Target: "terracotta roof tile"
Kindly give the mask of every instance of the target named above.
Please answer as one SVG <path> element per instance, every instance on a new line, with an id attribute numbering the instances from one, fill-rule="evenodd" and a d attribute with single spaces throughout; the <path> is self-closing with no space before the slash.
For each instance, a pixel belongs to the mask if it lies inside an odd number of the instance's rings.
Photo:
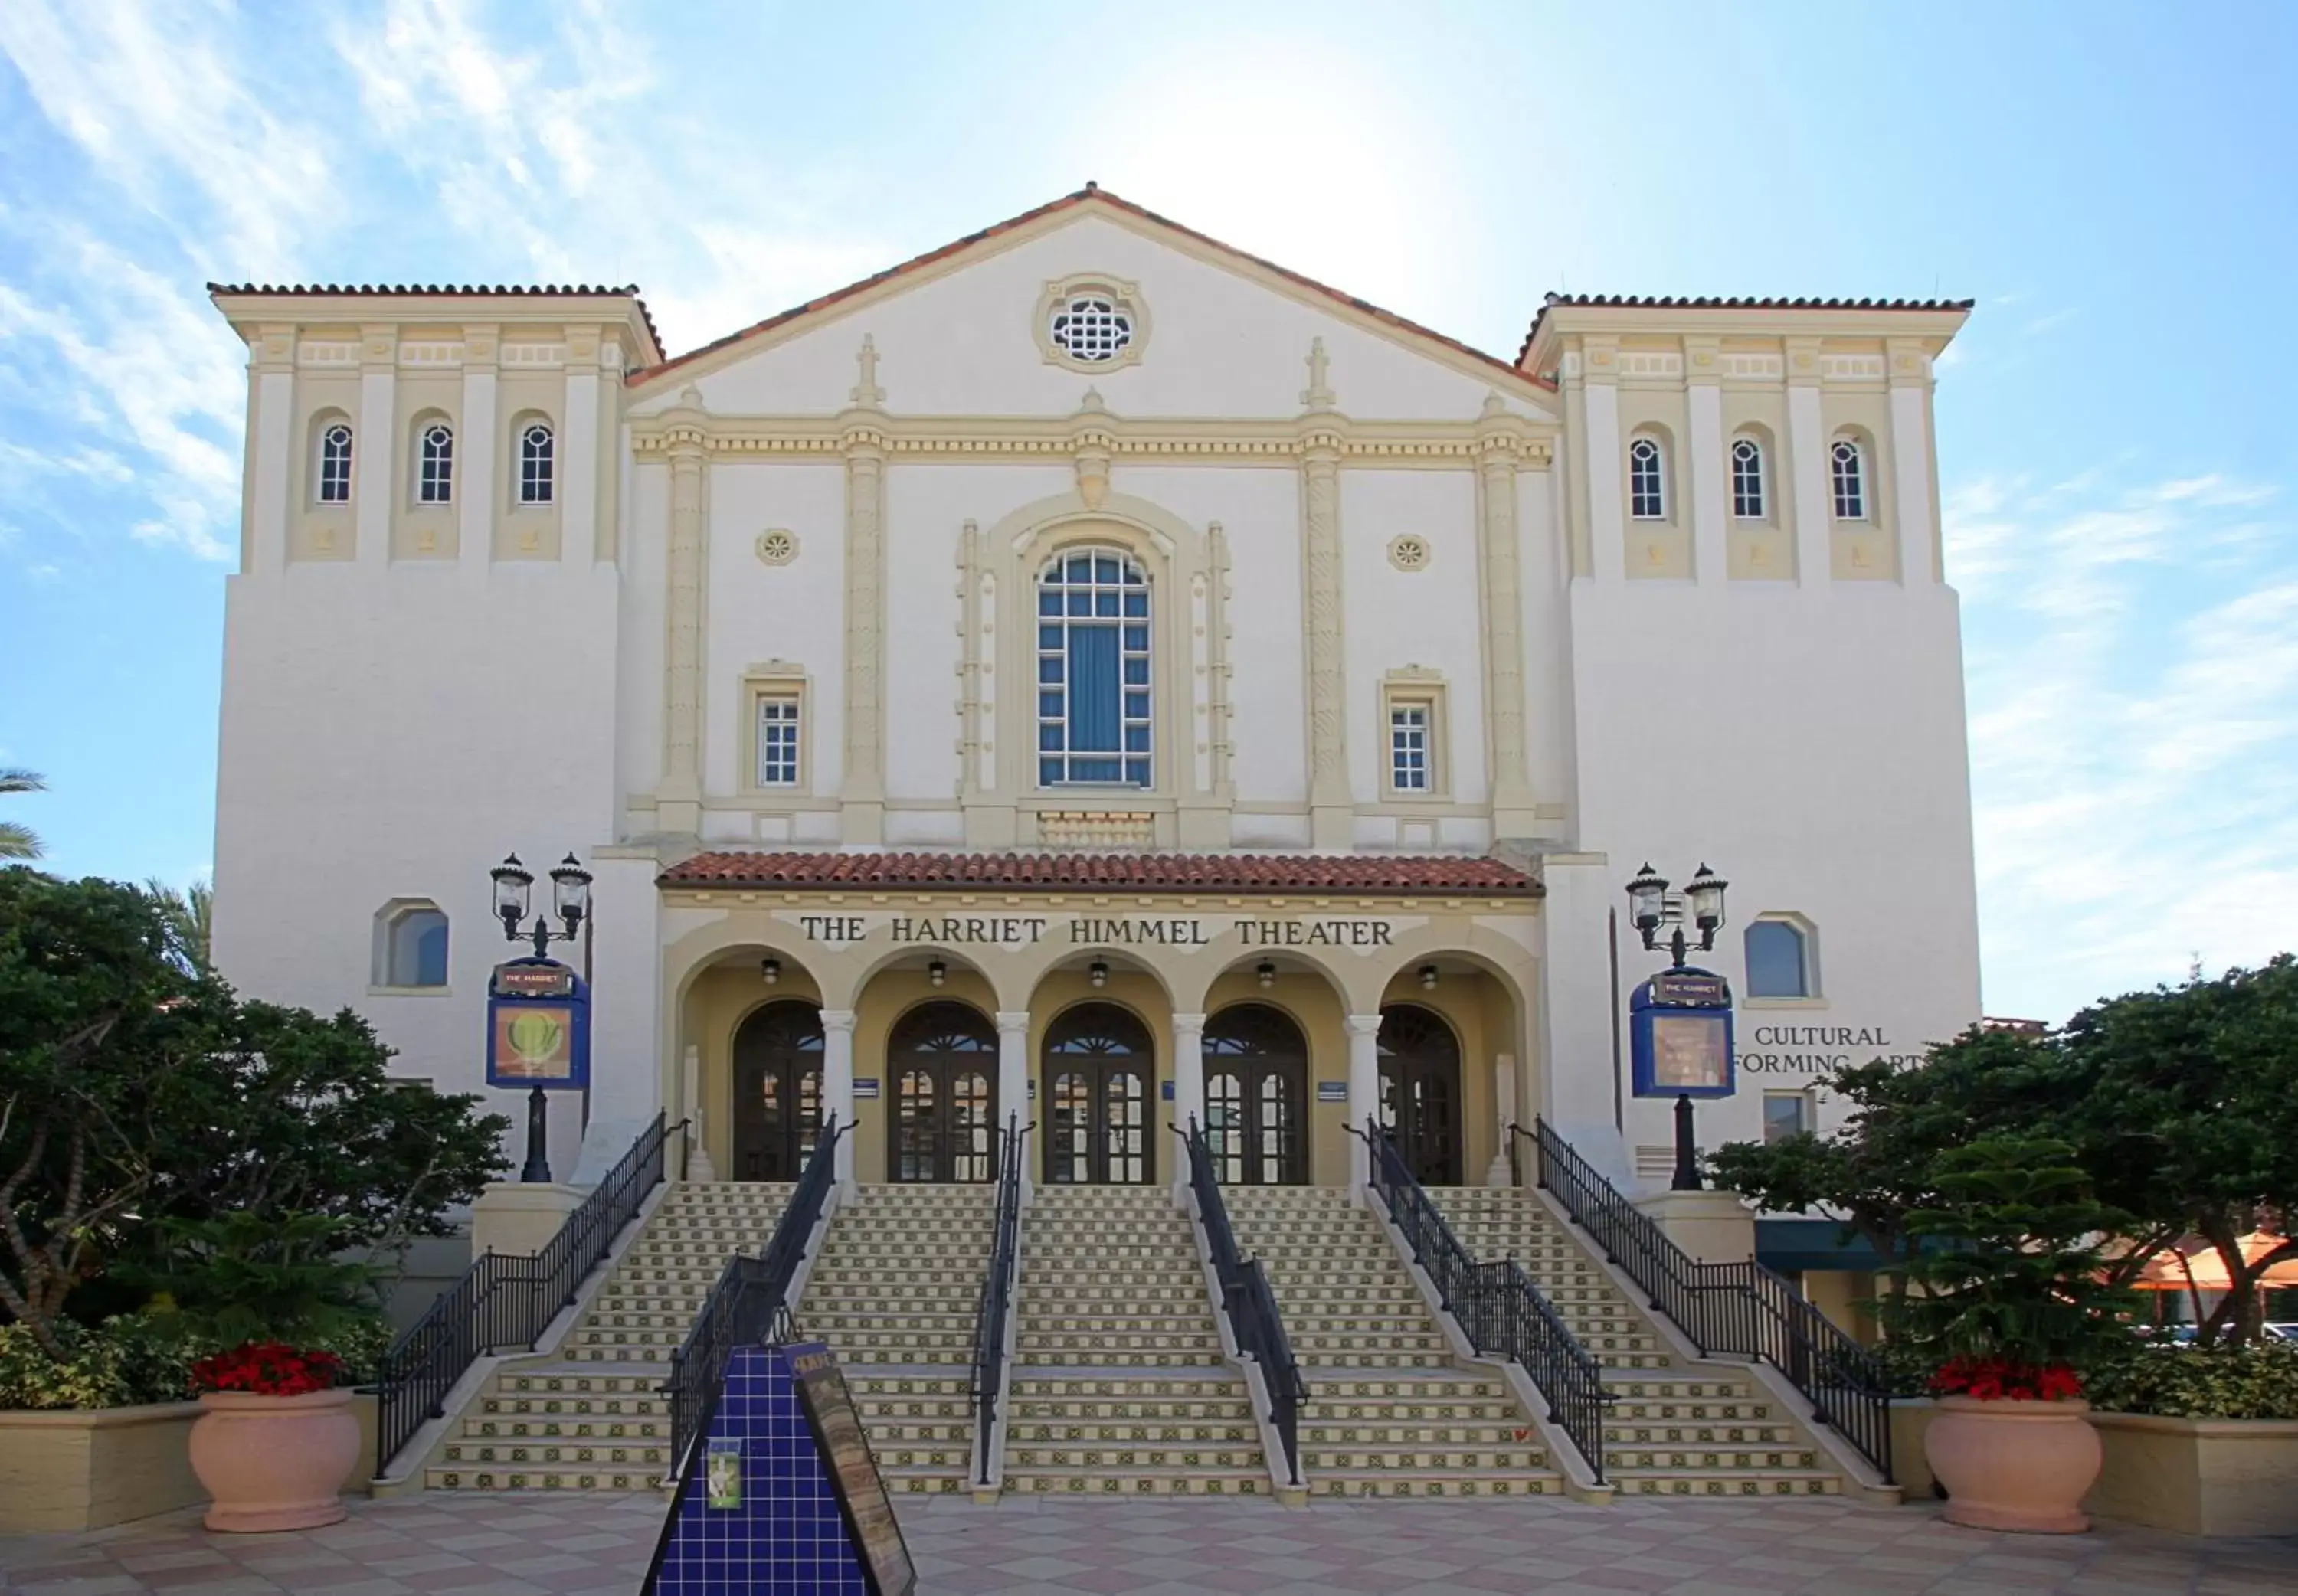
<path id="1" fill-rule="evenodd" d="M 629 297 L 634 302 L 658 356 L 663 346 L 655 324 L 636 285 L 618 286 L 577 285 L 283 285 L 227 284 L 211 282 L 206 285 L 210 295 L 489 298 L 493 297 Z"/>
<path id="2" fill-rule="evenodd" d="M 781 852 L 727 851 L 698 854 L 661 872 L 658 884 L 847 890 L 1131 890 L 1269 895 L 1323 893 L 1535 897 L 1542 892 L 1536 879 L 1490 857 L 1302 855 L 1054 853 L 1023 854 Z"/>
<path id="3" fill-rule="evenodd" d="M 1093 203 L 1103 203 L 1178 233 L 1259 267 L 1402 332 L 1430 340 L 1522 380 L 1551 386 L 1504 360 L 1363 300 L 1214 238 L 1088 183 L 1084 188 L 995 224 L 671 359 L 654 368 L 630 372 L 625 379 L 633 384 L 652 379 L 703 355 L 743 342 L 833 305 L 888 281 L 918 270 L 1054 212 Z"/>
<path id="4" fill-rule="evenodd" d="M 1974 300 L 1798 297 L 1719 297 L 1574 294 L 1546 293 L 1541 310 L 1537 312 L 1520 346 L 1517 358 L 1519 365 L 1527 356 L 1544 317 L 1552 308 L 1654 308 L 1677 310 L 1896 310 L 1967 312 L 1976 304 Z"/>

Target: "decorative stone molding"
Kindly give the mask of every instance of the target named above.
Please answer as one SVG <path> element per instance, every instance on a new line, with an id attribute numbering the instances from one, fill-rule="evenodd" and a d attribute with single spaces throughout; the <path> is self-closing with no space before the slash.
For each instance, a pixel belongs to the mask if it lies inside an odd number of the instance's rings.
<path id="1" fill-rule="evenodd" d="M 1387 558 L 1393 567 L 1402 572 L 1414 573 L 1426 569 L 1431 561 L 1432 551 L 1426 539 L 1418 534 L 1402 533 L 1392 539 L 1387 547 Z"/>
<path id="2" fill-rule="evenodd" d="M 959 793 L 961 798 L 995 784 L 994 765 L 988 761 L 989 728 L 995 709 L 983 679 L 994 674 L 985 668 L 984 646 L 989 589 L 982 567 L 979 523 L 968 518 L 962 526 L 958 556 L 959 579 L 956 592 L 960 604 L 960 649 L 958 703 L 959 735 L 956 749 L 960 759 Z"/>
<path id="3" fill-rule="evenodd" d="M 1480 421 L 1368 420 L 1322 412 L 1305 426 L 1302 419 L 1128 418 L 1112 414 L 1089 393 L 1087 405 L 1069 416 L 1043 418 L 897 417 L 870 410 L 868 424 L 888 458 L 939 461 L 1076 462 L 1084 433 L 1111 463 L 1296 466 L 1312 448 L 1334 451 L 1343 464 L 1381 468 L 1475 469 L 1489 427 Z M 732 459 L 835 459 L 842 453 L 856 412 L 837 416 L 715 418 L 707 445 L 714 458 Z M 1525 465 L 1535 468 L 1550 464 L 1558 433 L 1557 423 L 1509 414 L 1503 424 L 1517 435 Z M 636 459 L 658 461 L 667 458 L 668 414 L 632 418 L 632 446 Z"/>
<path id="4" fill-rule="evenodd" d="M 1033 333 L 1044 362 L 1079 372 L 1098 373 L 1120 369 L 1140 362 L 1151 332 L 1149 316 L 1136 283 L 1105 274 L 1084 273 L 1046 282 L 1037 302 L 1032 319 Z M 1116 313 L 1126 318 L 1127 341 L 1108 358 L 1097 360 L 1080 359 L 1054 341 L 1053 323 L 1055 316 L 1079 296 L 1097 296 L 1107 301 Z"/>
<path id="5" fill-rule="evenodd" d="M 1211 792 L 1224 800 L 1232 794 L 1231 760 L 1233 754 L 1231 666 L 1228 646 L 1232 639 L 1227 616 L 1231 564 L 1228 544 L 1222 523 L 1211 522 L 1207 531 L 1207 690 Z"/>
<path id="6" fill-rule="evenodd" d="M 1341 555 L 1338 492 L 1339 453 L 1330 443 L 1309 451 L 1302 463 L 1310 782 L 1311 846 L 1321 850 L 1348 848 L 1352 835 L 1345 750 L 1345 687 L 1342 628 Z"/>
<path id="7" fill-rule="evenodd" d="M 796 559 L 798 550 L 798 541 L 794 532 L 781 528 L 771 528 L 761 533 L 756 541 L 755 552 L 761 563 L 772 566 L 787 566 Z"/>
<path id="8" fill-rule="evenodd" d="M 1044 845 L 1069 848 L 1138 848 L 1153 846 L 1155 839 L 1155 817 L 1153 813 L 1134 811 L 1040 810 L 1037 815 L 1038 839 Z"/>
<path id="9" fill-rule="evenodd" d="M 886 394 L 876 380 L 878 357 L 872 335 L 865 334 L 857 354 L 858 382 L 848 393 L 854 406 L 866 409 L 883 409 Z"/>
<path id="10" fill-rule="evenodd" d="M 1305 413 L 1333 412 L 1337 407 L 1336 394 L 1329 385 L 1329 360 L 1321 336 L 1313 338 L 1306 362 L 1309 371 L 1309 386 L 1302 392 L 1300 398 Z"/>
<path id="11" fill-rule="evenodd" d="M 849 844 L 875 845 L 884 837 L 884 708 L 883 705 L 885 550 L 884 526 L 884 431 L 873 415 L 885 395 L 876 380 L 877 356 L 872 337 L 865 335 L 857 355 L 859 379 L 851 393 L 857 409 L 847 413 L 839 436 L 846 470 L 845 603 L 846 666 L 842 709 L 844 732 L 843 839 Z"/>

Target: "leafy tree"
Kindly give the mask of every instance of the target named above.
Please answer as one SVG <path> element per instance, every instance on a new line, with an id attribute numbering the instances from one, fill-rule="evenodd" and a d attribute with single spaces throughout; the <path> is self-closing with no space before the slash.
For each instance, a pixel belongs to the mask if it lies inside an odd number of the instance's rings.
<path id="1" fill-rule="evenodd" d="M 28 860 L 40 857 L 43 851 L 42 844 L 35 832 L 20 823 L 0 821 L 0 860 Z M 18 768 L 0 768 L 0 795 L 45 790 L 45 778 L 35 773 Z"/>
<path id="2" fill-rule="evenodd" d="M 54 1327 L 68 1293 L 115 1262 L 163 1269 L 170 1250 L 168 1220 L 203 1221 L 239 1214 L 283 1227 L 307 1214 L 330 1225 L 333 1244 L 384 1256 L 415 1236 L 447 1232 L 446 1210 L 471 1199 L 504 1163 L 499 1146 L 508 1119 L 475 1113 L 476 1097 L 444 1096 L 387 1074 L 390 1054 L 362 1019 L 347 1010 L 332 1017 L 238 997 L 219 978 L 187 968 L 159 905 L 137 889 L 95 880 L 67 884 L 21 867 L 0 871 L 0 1304 L 55 1354 Z"/>
<path id="3" fill-rule="evenodd" d="M 171 954 L 187 971 L 196 973 L 211 970 L 212 885 L 204 880 L 194 882 L 181 891 L 154 877 L 146 881 L 146 889 L 159 909 L 171 939 Z"/>

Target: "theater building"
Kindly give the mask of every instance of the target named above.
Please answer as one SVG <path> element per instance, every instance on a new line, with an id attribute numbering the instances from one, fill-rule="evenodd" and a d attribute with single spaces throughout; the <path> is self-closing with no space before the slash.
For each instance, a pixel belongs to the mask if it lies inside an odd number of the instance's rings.
<path id="1" fill-rule="evenodd" d="M 516 952 L 491 914 L 489 868 L 514 851 L 539 872 L 571 850 L 595 873 L 594 910 L 576 953 L 593 982 L 592 1090 L 553 1103 L 558 1172 L 592 1180 L 658 1109 L 694 1125 L 693 1170 L 729 1180 L 789 1180 L 825 1110 L 858 1127 L 839 1154 L 860 1184 L 987 1180 L 1005 1117 L 1035 1121 L 1034 1184 L 1170 1183 L 1176 1120 L 1212 1125 L 1226 1180 L 1347 1187 L 1362 1166 L 1344 1126 L 1382 1120 L 1431 1186 L 1505 1178 L 1506 1123 L 1543 1117 L 1624 1187 L 1665 1180 L 1671 1104 L 1633 1096 L 1623 1038 L 1628 992 L 1661 963 L 1627 928 L 1622 888 L 1647 859 L 1679 885 L 1703 862 L 1729 879 L 1729 924 L 1706 956 L 1739 1001 L 1740 1089 L 1699 1111 L 1706 1144 L 1830 1120 L 1811 1083 L 1837 1060 L 1914 1054 L 1980 1013 L 1957 600 L 1941 569 L 1933 371 L 1968 306 L 1947 302 L 1546 298 L 1512 359 L 1481 351 L 1090 187 L 698 349 L 665 351 L 633 289 L 216 286 L 213 299 L 251 351 L 241 562 L 229 587 L 216 856 L 218 964 L 252 995 L 369 1015 L 409 1076 L 481 1090 L 487 972 Z"/>

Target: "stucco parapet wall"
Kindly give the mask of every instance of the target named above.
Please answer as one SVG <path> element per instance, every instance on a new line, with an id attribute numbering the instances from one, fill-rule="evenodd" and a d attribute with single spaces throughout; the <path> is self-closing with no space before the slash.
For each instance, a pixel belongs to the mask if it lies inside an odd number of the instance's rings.
<path id="1" fill-rule="evenodd" d="M 892 458 L 919 459 L 1068 459 L 1086 442 L 1110 454 L 1115 463 L 1186 460 L 1293 465 L 1313 453 L 1335 452 L 1344 464 L 1472 469 L 1497 449 L 1513 450 L 1519 466 L 1540 469 L 1551 464 L 1558 427 L 1505 412 L 1454 421 L 1356 420 L 1323 414 L 1311 418 L 1122 418 L 1097 411 L 1083 433 L 1075 417 L 1004 418 L 868 416 L 867 442 Z M 697 437 L 692 413 L 674 411 L 631 422 L 632 449 L 639 460 L 665 459 L 675 445 L 698 441 L 712 457 L 727 459 L 832 459 L 854 446 L 855 416 L 709 417 Z"/>
<path id="2" fill-rule="evenodd" d="M 1550 302 L 1539 311 L 1520 349 L 1517 364 L 1529 374 L 1552 369 L 1566 340 L 1585 335 L 1784 338 L 1917 339 L 1933 357 L 1945 348 L 1969 317 L 1971 301 L 1904 302 L 1815 301 L 1805 302 L 1679 300 L 1634 302 Z"/>

